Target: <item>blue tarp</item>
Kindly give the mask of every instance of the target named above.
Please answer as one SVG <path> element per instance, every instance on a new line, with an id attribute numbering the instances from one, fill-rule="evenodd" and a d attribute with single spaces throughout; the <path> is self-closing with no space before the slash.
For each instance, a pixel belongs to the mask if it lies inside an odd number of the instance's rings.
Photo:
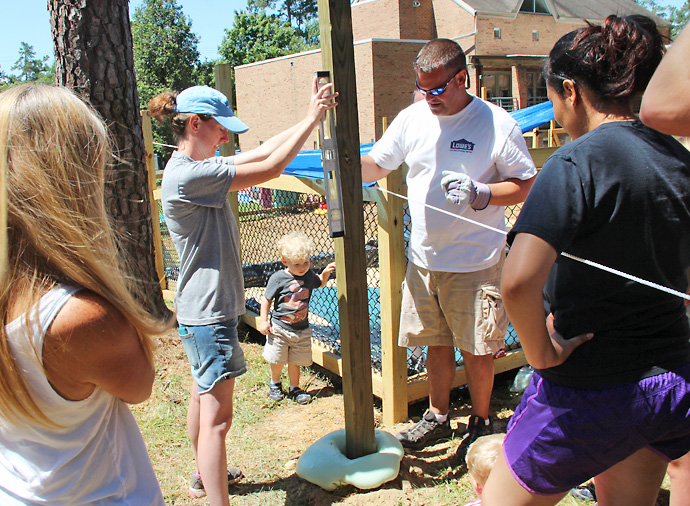
<path id="1" fill-rule="evenodd" d="M 554 119 L 553 107 L 550 101 L 549 101 L 532 106 L 510 112 L 510 114 L 515 118 L 523 133 L 529 132 L 543 124 L 548 122 Z"/>
<path id="2" fill-rule="evenodd" d="M 289 175 L 306 177 L 316 179 L 323 179 L 323 168 L 321 160 L 321 150 L 305 150 L 300 152 L 289 166 L 282 172 Z M 374 143 L 360 144 L 360 151 L 361 155 L 366 155 L 371 149 Z M 364 183 L 363 186 L 372 186 L 376 183 Z"/>
<path id="3" fill-rule="evenodd" d="M 284 173 L 289 175 L 306 177 L 314 179 L 323 179 L 323 169 L 321 161 L 321 150 L 305 150 L 300 152 L 289 166 L 285 169 Z M 535 128 L 554 119 L 552 103 L 546 102 L 511 112 L 511 115 L 515 118 L 523 133 L 531 131 Z M 360 145 L 360 151 L 362 155 L 367 154 L 371 149 L 374 143 L 369 143 Z M 372 186 L 376 183 L 364 183 L 363 186 Z"/>

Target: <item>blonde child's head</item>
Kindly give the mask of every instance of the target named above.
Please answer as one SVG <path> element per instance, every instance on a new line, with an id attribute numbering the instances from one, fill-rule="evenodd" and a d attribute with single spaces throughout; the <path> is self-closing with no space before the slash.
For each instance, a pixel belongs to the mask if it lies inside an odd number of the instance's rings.
<path id="1" fill-rule="evenodd" d="M 290 262 L 298 262 L 308 260 L 314 247 L 313 243 L 302 231 L 293 231 L 281 237 L 277 244 L 277 248 L 283 260 Z"/>
<path id="2" fill-rule="evenodd" d="M 470 445 L 465 459 L 467 464 L 469 474 L 470 474 L 476 492 L 479 496 L 493 468 L 502 449 L 503 441 L 505 437 L 505 433 L 499 433 L 480 437 Z"/>

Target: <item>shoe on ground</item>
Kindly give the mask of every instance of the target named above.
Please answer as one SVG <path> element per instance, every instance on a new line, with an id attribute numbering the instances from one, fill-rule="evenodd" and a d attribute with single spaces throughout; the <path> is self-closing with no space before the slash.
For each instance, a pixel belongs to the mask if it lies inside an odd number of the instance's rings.
<path id="1" fill-rule="evenodd" d="M 203 485 L 202 479 L 198 473 L 192 473 L 192 476 L 188 493 L 191 498 L 201 498 L 206 496 L 206 492 Z M 231 493 L 230 488 L 232 486 L 238 482 L 243 478 L 243 473 L 239 468 L 235 467 L 228 468 L 228 492 Z"/>
<path id="2" fill-rule="evenodd" d="M 487 426 L 485 419 L 476 415 L 472 415 L 469 420 L 467 431 L 456 451 L 456 457 L 461 463 L 465 463 L 465 458 L 470 445 L 480 437 L 494 433 L 492 424 L 489 419 L 489 423 Z"/>
<path id="3" fill-rule="evenodd" d="M 580 500 L 587 501 L 596 501 L 596 496 L 595 487 L 594 483 L 590 481 L 586 484 L 571 489 L 570 495 Z"/>
<path id="4" fill-rule="evenodd" d="M 302 388 L 296 387 L 298 388 L 291 388 L 288 393 L 288 398 L 294 400 L 298 403 L 304 405 L 310 402 L 312 398 L 312 396 L 301 389 Z"/>
<path id="5" fill-rule="evenodd" d="M 282 385 L 283 384 L 279 383 L 277 385 L 269 384 L 269 397 L 273 400 L 279 401 L 284 399 L 285 396 L 282 390 Z"/>
<path id="6" fill-rule="evenodd" d="M 448 417 L 445 422 L 439 423 L 436 419 L 435 414 L 428 409 L 421 420 L 411 428 L 400 432 L 395 436 L 404 448 L 415 449 L 421 449 L 439 440 L 449 438 L 452 434 L 452 430 L 450 426 L 450 418 Z"/>

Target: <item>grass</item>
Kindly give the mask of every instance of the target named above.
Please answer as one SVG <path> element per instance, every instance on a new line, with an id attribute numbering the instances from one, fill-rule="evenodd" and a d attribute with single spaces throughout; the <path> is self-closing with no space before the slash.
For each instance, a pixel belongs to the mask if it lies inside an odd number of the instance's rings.
<path id="1" fill-rule="evenodd" d="M 232 427 L 226 439 L 229 462 L 242 468 L 247 478 L 235 487 L 230 504 L 251 506 L 298 505 L 361 505 L 376 504 L 384 506 L 427 504 L 436 506 L 464 504 L 475 499 L 470 479 L 463 467 L 455 467 L 448 456 L 454 454 L 458 439 L 425 450 L 406 454 L 397 479 L 371 491 L 347 486 L 328 492 L 299 478 L 295 472 L 296 461 L 300 454 L 319 437 L 345 426 L 339 378 L 317 368 L 304 369 L 301 386 L 317 396 L 308 406 L 301 406 L 292 401 L 271 401 L 267 395 L 269 376 L 268 365 L 261 356 L 262 345 L 246 336 L 243 345 L 249 371 L 237 380 L 234 400 L 235 413 Z M 208 504 L 205 499 L 193 500 L 187 496 L 188 479 L 194 468 L 192 451 L 186 433 L 186 414 L 191 382 L 188 363 L 181 344 L 174 331 L 161 337 L 157 357 L 157 376 L 152 396 L 147 402 L 131 407 L 145 440 L 167 505 L 188 505 Z M 499 423 L 505 424 L 519 400 L 519 394 L 510 392 L 511 374 L 497 375 L 492 403 Z M 470 416 L 466 390 L 454 390 L 451 401 L 455 419 Z M 568 496 L 558 504 L 565 506 L 592 506 Z M 420 417 L 425 407 L 420 404 L 410 406 L 410 417 Z M 374 399 L 376 419 L 380 421 L 380 401 Z M 377 427 L 395 433 L 400 427 Z"/>

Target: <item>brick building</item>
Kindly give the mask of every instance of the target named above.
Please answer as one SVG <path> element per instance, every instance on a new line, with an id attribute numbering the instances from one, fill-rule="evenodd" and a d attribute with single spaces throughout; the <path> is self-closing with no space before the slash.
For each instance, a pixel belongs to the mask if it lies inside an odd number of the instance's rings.
<path id="1" fill-rule="evenodd" d="M 456 40 L 467 53 L 470 93 L 479 94 L 484 87 L 487 98 L 509 110 L 525 107 L 546 100 L 546 89 L 540 74 L 543 59 L 557 40 L 564 34 L 588 22 L 599 23 L 608 15 L 651 14 L 632 0 L 355 0 L 351 3 L 360 133 L 360 142 L 365 143 L 380 138 L 385 120 L 391 120 L 411 102 L 414 85 L 413 60 L 424 43 L 432 38 L 443 37 Z M 250 149 L 301 119 L 305 112 L 309 97 L 309 84 L 314 71 L 321 68 L 320 49 L 235 67 L 238 116 L 252 128 L 240 137 L 241 149 Z M 663 34 L 670 35 L 670 23 L 655 17 Z M 316 132 L 307 143 L 307 148 L 316 147 Z"/>

